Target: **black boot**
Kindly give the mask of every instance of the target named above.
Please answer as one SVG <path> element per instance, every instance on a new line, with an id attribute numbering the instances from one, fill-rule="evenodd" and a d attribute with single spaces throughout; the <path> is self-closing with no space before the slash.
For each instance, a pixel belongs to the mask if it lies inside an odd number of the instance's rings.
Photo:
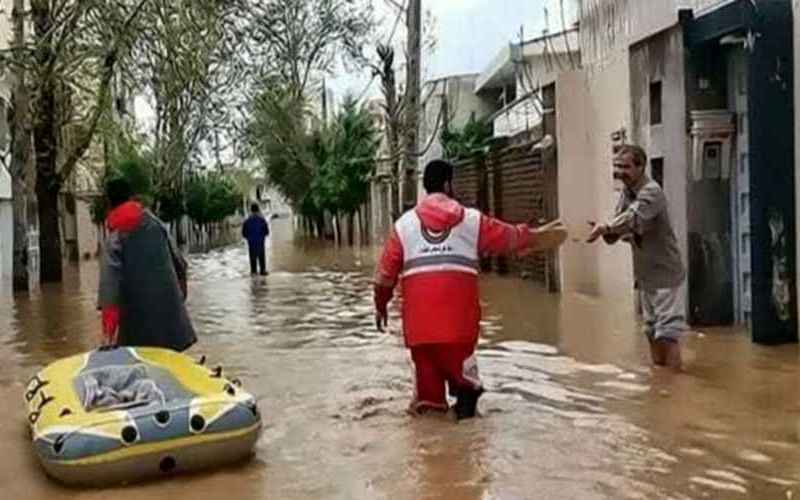
<path id="1" fill-rule="evenodd" d="M 453 407 L 457 420 L 461 420 L 475 417 L 476 416 L 478 400 L 485 390 L 482 387 L 477 389 L 462 389 L 458 391 L 456 404 Z"/>

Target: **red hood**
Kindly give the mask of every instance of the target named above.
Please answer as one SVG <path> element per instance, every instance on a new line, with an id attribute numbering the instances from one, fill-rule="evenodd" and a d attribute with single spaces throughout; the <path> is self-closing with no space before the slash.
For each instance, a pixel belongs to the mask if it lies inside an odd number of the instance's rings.
<path id="1" fill-rule="evenodd" d="M 441 193 L 429 195 L 418 204 L 415 210 L 426 228 L 438 232 L 444 231 L 453 227 L 460 223 L 464 217 L 464 207 L 456 201 Z"/>
<path id="2" fill-rule="evenodd" d="M 143 218 L 144 210 L 140 203 L 134 201 L 130 201 L 120 205 L 112 210 L 108 215 L 107 220 L 107 225 L 109 229 L 117 231 L 130 232 L 138 228 Z"/>

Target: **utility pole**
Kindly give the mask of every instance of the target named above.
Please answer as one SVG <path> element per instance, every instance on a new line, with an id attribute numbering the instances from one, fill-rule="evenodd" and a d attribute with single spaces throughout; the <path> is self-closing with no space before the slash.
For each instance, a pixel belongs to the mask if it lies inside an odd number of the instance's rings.
<path id="1" fill-rule="evenodd" d="M 421 0 L 409 0 L 406 18 L 407 26 L 407 51 L 408 55 L 406 92 L 405 149 L 406 153 L 403 165 L 404 170 L 401 182 L 401 193 L 402 203 L 401 212 L 409 209 L 415 206 L 417 197 L 417 184 L 419 149 L 419 126 L 421 83 Z"/>
<path id="2" fill-rule="evenodd" d="M 13 102 L 12 141 L 11 172 L 13 195 L 13 237 L 14 241 L 13 260 L 13 288 L 15 292 L 28 291 L 30 284 L 28 268 L 28 226 L 27 207 L 28 193 L 26 175 L 28 171 L 31 145 L 31 133 L 29 125 L 29 98 L 25 80 L 25 68 L 16 63 L 13 67 L 14 75 Z M 14 56 L 17 61 L 22 59 L 25 42 L 25 0 L 14 0 L 12 13 L 14 40 Z"/>

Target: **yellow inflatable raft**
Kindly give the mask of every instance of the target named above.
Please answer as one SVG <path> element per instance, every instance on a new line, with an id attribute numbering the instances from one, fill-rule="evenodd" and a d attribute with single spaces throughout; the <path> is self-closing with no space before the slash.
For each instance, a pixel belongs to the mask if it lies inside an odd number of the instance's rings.
<path id="1" fill-rule="evenodd" d="M 166 349 L 117 347 L 100 349 L 54 362 L 31 379 L 25 393 L 32 439 L 36 453 L 48 474 L 66 484 L 103 485 L 139 480 L 182 471 L 196 470 L 241 460 L 249 456 L 260 433 L 262 422 L 254 397 L 240 388 L 240 382 L 223 379 L 221 368 L 210 370 L 187 356 Z"/>

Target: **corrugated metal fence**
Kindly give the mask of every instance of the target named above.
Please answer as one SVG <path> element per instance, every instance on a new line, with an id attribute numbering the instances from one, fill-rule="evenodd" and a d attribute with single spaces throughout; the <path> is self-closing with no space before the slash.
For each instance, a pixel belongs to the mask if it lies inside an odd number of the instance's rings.
<path id="1" fill-rule="evenodd" d="M 454 180 L 455 196 L 466 206 L 477 208 L 486 213 L 511 223 L 523 223 L 536 224 L 554 219 L 557 215 L 555 167 L 555 162 L 543 161 L 542 154 L 528 145 L 503 149 L 457 162 Z M 512 273 L 525 278 L 530 278 L 554 291 L 559 289 L 557 281 L 557 263 L 555 254 L 540 254 L 528 257 L 508 259 L 500 258 L 483 260 L 484 271 L 492 269 L 502 273 Z"/>

